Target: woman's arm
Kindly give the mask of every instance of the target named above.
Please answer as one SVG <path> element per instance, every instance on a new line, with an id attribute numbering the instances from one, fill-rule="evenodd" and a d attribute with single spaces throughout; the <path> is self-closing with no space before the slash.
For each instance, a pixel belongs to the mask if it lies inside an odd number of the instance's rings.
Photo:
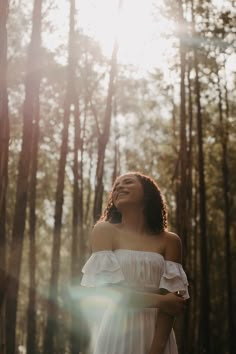
<path id="1" fill-rule="evenodd" d="M 172 328 L 174 323 L 174 317 L 173 313 L 163 311 L 163 308 L 160 308 L 157 319 L 155 333 L 152 344 L 150 354 L 163 354 Z M 167 238 L 165 254 L 165 259 L 176 262 L 181 263 L 182 253 L 182 249 L 181 242 L 180 238 L 176 235 L 171 233 L 167 233 Z M 181 299 L 185 302 L 181 297 L 178 298 Z M 168 297 L 169 295 L 163 295 Z M 178 295 L 173 295 L 176 296 Z"/>
<path id="2" fill-rule="evenodd" d="M 170 332 L 173 326 L 174 322 L 174 316 L 172 316 L 162 311 L 159 311 L 156 326 L 155 333 L 152 344 L 150 353 L 148 354 L 161 354 L 164 352 L 168 338 L 169 338 Z"/>
<path id="3" fill-rule="evenodd" d="M 185 304 L 185 300 L 172 293 L 165 295 L 154 293 L 145 292 L 125 287 L 118 285 L 112 285 L 108 286 L 96 287 L 97 288 L 91 287 L 77 286 L 72 297 L 72 301 L 79 301 L 91 297 L 91 301 L 93 301 L 93 297 L 99 297 L 102 299 L 106 300 L 114 299 L 115 302 L 121 306 L 135 308 L 158 308 L 165 314 L 172 317 L 176 316 L 182 312 L 184 308 Z"/>

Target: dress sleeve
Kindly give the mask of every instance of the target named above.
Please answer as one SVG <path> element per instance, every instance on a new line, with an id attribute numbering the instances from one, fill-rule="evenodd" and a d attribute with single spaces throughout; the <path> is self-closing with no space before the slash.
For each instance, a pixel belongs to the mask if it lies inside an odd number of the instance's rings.
<path id="1" fill-rule="evenodd" d="M 184 299 L 188 299 L 189 298 L 188 287 L 188 282 L 186 274 L 181 264 L 171 261 L 166 260 L 164 266 L 164 271 L 162 276 L 160 282 L 159 288 L 162 288 L 168 290 L 169 292 L 173 292 L 180 291 Z"/>
<path id="2" fill-rule="evenodd" d="M 94 287 L 103 286 L 109 284 L 114 284 L 119 283 L 125 280 L 124 276 L 121 269 L 118 261 L 113 251 L 106 250 L 108 251 L 101 251 L 92 253 L 92 254 L 82 269 L 83 276 L 81 282 L 82 286 L 90 287 Z"/>

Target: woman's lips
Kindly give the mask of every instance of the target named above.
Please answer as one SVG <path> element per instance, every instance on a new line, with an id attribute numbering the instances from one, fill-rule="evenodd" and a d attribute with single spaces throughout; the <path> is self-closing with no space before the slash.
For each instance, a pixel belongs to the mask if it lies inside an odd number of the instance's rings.
<path id="1" fill-rule="evenodd" d="M 119 197 L 125 196 L 129 194 L 129 192 L 119 192 L 117 196 L 117 200 Z"/>

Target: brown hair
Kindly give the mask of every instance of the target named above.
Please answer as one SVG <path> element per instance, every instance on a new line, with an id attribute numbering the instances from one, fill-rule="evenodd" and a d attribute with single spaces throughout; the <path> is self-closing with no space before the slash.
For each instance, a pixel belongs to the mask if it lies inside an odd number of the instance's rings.
<path id="1" fill-rule="evenodd" d="M 149 229 L 151 233 L 155 234 L 159 233 L 163 231 L 167 228 L 167 208 L 162 194 L 159 187 L 155 181 L 149 176 L 147 176 L 139 172 L 130 172 L 124 175 L 134 175 L 138 178 L 142 185 L 144 193 L 144 213 L 147 224 Z M 107 221 L 114 224 L 121 223 L 122 218 L 121 214 L 115 206 L 113 202 L 113 192 L 116 180 L 109 196 L 108 202 L 103 214 L 100 218 L 100 220 Z"/>

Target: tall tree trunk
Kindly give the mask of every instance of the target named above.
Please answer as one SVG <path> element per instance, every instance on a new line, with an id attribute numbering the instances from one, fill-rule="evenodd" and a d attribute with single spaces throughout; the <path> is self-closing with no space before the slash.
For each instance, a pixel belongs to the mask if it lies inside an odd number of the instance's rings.
<path id="1" fill-rule="evenodd" d="M 194 220 L 193 237 L 193 247 L 192 264 L 191 268 L 192 270 L 191 275 L 192 273 L 192 279 L 194 279 L 194 283 L 195 285 L 192 290 L 191 295 L 191 299 L 193 319 L 193 331 L 192 335 L 190 339 L 191 343 L 192 353 L 198 354 L 198 338 L 199 326 L 196 325 L 199 321 L 199 294 L 197 285 L 200 281 L 199 276 L 199 266 L 198 262 L 199 256 L 199 226 L 198 218 L 199 212 L 199 198 L 198 177 L 197 172 L 195 169 L 194 180 L 194 205 L 193 216 Z"/>
<path id="2" fill-rule="evenodd" d="M 186 261 L 187 241 L 188 221 L 187 198 L 187 164 L 188 160 L 187 151 L 187 139 L 186 128 L 187 124 L 186 103 L 186 89 L 185 85 L 186 67 L 186 47 L 184 41 L 183 35 L 181 32 L 179 35 L 179 44 L 180 66 L 180 136 L 179 134 L 180 139 L 179 160 L 179 174 L 180 172 L 179 181 L 179 188 L 177 192 L 177 202 L 178 200 L 177 209 L 177 231 L 181 237 L 183 246 L 183 264 L 185 267 Z M 181 334 L 179 346 L 181 351 L 185 352 L 185 336 L 183 336 L 185 324 L 184 317 L 183 315 L 180 322 L 179 320 L 179 328 L 180 329 L 176 328 L 176 332 Z M 178 13 L 179 23 L 182 27 L 185 23 L 182 0 L 178 0 L 178 7 L 179 15 Z"/>
<path id="3" fill-rule="evenodd" d="M 192 205 L 192 200 L 193 194 L 192 196 L 193 182 L 192 184 L 193 166 L 193 115 L 192 91 L 190 75 L 191 67 L 190 58 L 188 61 L 188 76 L 187 74 L 188 80 L 188 138 L 187 161 L 187 178 L 186 191 L 187 201 L 186 199 L 188 213 L 187 222 L 188 238 L 189 240 L 187 244 L 187 253 L 188 257 L 186 258 L 185 265 L 186 269 L 190 272 L 191 266 L 192 254 L 194 251 L 194 239 L 192 231 L 192 222 L 193 218 Z M 193 330 L 191 318 L 191 304 L 188 304 L 187 311 L 185 311 L 183 332 L 186 338 L 189 338 Z M 191 343 L 188 342 L 186 351 L 189 352 L 189 350 Z"/>
<path id="4" fill-rule="evenodd" d="M 192 181 L 193 167 L 193 111 L 192 94 L 192 90 L 190 76 L 191 67 L 189 63 L 188 72 L 188 115 L 189 121 L 188 128 L 189 126 L 188 133 L 188 150 L 187 157 L 188 163 L 187 161 L 188 168 L 187 173 L 188 171 L 187 182 L 187 195 L 188 221 L 188 229 L 189 235 L 192 235 L 192 189 L 193 185 Z M 191 252 L 191 242 L 188 249 L 189 252 Z M 189 269 L 190 268 L 190 264 L 189 263 L 188 268 Z M 191 258 L 192 257 L 189 257 L 189 262 Z"/>
<path id="5" fill-rule="evenodd" d="M 0 353 L 5 354 L 5 312 L 4 299 L 6 275 L 6 201 L 8 178 L 8 162 L 9 140 L 9 127 L 8 104 L 7 81 L 7 27 L 6 27 L 8 15 L 8 0 L 0 0 Z"/>
<path id="6" fill-rule="evenodd" d="M 73 184 L 73 206 L 72 229 L 71 268 L 71 283 L 74 284 L 78 282 L 78 278 L 82 264 L 83 244 L 83 227 L 82 229 L 83 221 L 83 209 L 82 186 L 82 150 L 81 127 L 79 108 L 79 100 L 76 88 L 75 76 L 76 70 L 76 55 L 74 51 L 73 52 L 71 64 L 71 69 L 74 73 L 72 84 L 72 93 L 74 108 L 74 148 L 73 171 L 73 175 L 74 179 Z M 80 351 L 82 346 L 80 333 L 78 329 L 80 326 L 80 319 L 71 304 L 71 333 L 70 337 L 71 353 L 76 354 Z M 71 40 L 74 44 L 75 28 L 74 20 L 75 14 L 75 1 L 71 0 L 70 22 Z"/>
<path id="7" fill-rule="evenodd" d="M 115 98 L 114 101 L 114 126 L 115 133 L 114 152 L 114 162 L 112 178 L 112 183 L 113 183 L 120 173 L 120 164 L 119 145 L 119 130 L 117 116 L 117 103 Z"/>
<path id="8" fill-rule="evenodd" d="M 85 211 L 84 222 L 85 220 L 86 227 L 90 226 L 90 211 L 92 191 L 91 190 L 91 178 L 92 174 L 93 160 L 92 156 L 93 156 L 92 152 L 92 148 L 91 146 L 89 153 L 89 171 L 88 175 L 87 188 L 86 187 L 87 193 L 86 198 Z"/>
<path id="9" fill-rule="evenodd" d="M 75 107 L 74 116 L 74 149 L 73 172 L 74 179 L 73 184 L 73 207 L 72 230 L 72 247 L 71 252 L 72 250 L 71 267 L 71 273 L 72 281 L 78 277 L 80 265 L 79 255 L 81 248 L 80 242 L 82 237 L 82 217 L 83 211 L 81 187 L 81 178 L 82 180 L 81 171 L 81 166 L 82 162 L 81 157 L 81 136 L 79 116 L 78 103 Z"/>
<path id="10" fill-rule="evenodd" d="M 80 148 L 81 143 L 80 139 L 81 137 L 78 106 L 78 102 L 75 106 L 74 117 L 74 150 L 73 173 L 74 177 L 73 190 L 73 207 L 72 230 L 72 237 L 71 260 L 71 283 L 75 285 L 78 281 L 78 277 L 80 273 L 82 250 L 82 210 L 83 206 L 82 202 L 81 183 L 82 176 L 80 174 L 82 161 L 81 156 L 79 157 Z M 81 349 L 82 344 L 81 342 L 80 333 L 76 330 L 79 326 L 77 315 L 73 309 L 73 303 L 71 309 L 71 335 L 70 339 L 71 345 L 71 354 L 77 354 Z"/>
<path id="11" fill-rule="evenodd" d="M 12 237 L 10 248 L 9 272 L 7 282 L 6 315 L 6 354 L 15 354 L 16 346 L 16 340 L 15 336 L 16 326 L 16 317 L 19 282 L 22 252 L 23 241 L 25 226 L 27 198 L 30 161 L 31 147 L 33 127 L 33 117 L 35 109 L 35 98 L 37 101 L 40 84 L 40 80 L 39 69 L 41 64 L 40 59 L 41 33 L 41 12 L 42 0 L 35 0 L 34 4 L 32 24 L 33 22 L 31 41 L 29 48 L 27 70 L 25 86 L 25 99 L 23 111 L 23 134 L 22 145 L 19 162 L 17 183 L 16 198 Z"/>
<path id="12" fill-rule="evenodd" d="M 236 347 L 234 335 L 235 335 L 234 326 L 234 319 L 232 291 L 232 257 L 231 253 L 230 230 L 230 211 L 229 198 L 230 192 L 229 179 L 228 156 L 228 121 L 229 115 L 227 93 L 227 88 L 225 85 L 226 103 L 226 117 L 227 121 L 225 121 L 223 111 L 223 107 L 222 100 L 223 102 L 219 71 L 217 67 L 217 72 L 218 98 L 219 115 L 219 119 L 221 135 L 222 157 L 221 161 L 222 163 L 223 188 L 224 210 L 224 226 L 225 248 L 226 277 L 227 281 L 227 311 L 228 325 L 229 347 L 229 352 L 232 353 L 236 352 Z"/>
<path id="13" fill-rule="evenodd" d="M 75 60 L 73 47 L 74 45 L 74 16 L 75 14 L 74 1 L 71 1 L 70 12 L 69 37 L 68 48 L 68 67 L 67 84 L 64 108 L 62 139 L 58 172 L 57 181 L 56 197 L 54 222 L 53 243 L 52 255 L 51 272 L 49 288 L 49 298 L 47 310 L 47 315 L 44 338 L 43 351 L 44 354 L 52 354 L 55 350 L 55 341 L 58 328 L 58 305 L 57 307 L 59 273 L 60 259 L 61 237 L 62 220 L 64 193 L 65 170 L 68 151 L 68 134 L 70 118 L 72 111 L 71 106 L 75 103 L 74 94 L 74 89 L 75 67 L 74 60 Z"/>
<path id="14" fill-rule="evenodd" d="M 6 197 L 8 178 L 8 160 L 9 138 L 9 127 L 8 104 L 7 81 L 7 30 L 6 26 L 8 14 L 8 1 L 2 0 L 0 2 L 0 309 L 3 299 L 3 292 L 5 280 L 6 257 L 5 250 L 6 239 L 5 230 L 6 206 Z"/>
<path id="15" fill-rule="evenodd" d="M 106 104 L 106 108 L 103 123 L 103 130 L 98 139 L 98 155 L 96 173 L 95 195 L 94 204 L 94 212 L 93 214 L 95 222 L 99 218 L 101 214 L 102 206 L 103 190 L 104 190 L 103 184 L 104 164 L 106 147 L 109 139 L 112 111 L 112 104 L 114 93 L 115 80 L 116 72 L 117 61 L 117 57 L 118 45 L 116 40 L 115 42 L 112 54 L 110 74 L 108 91 Z"/>
<path id="16" fill-rule="evenodd" d="M 197 51 L 194 47 L 194 57 L 195 79 L 195 89 L 197 109 L 197 129 L 198 151 L 199 192 L 200 212 L 200 233 L 201 237 L 200 242 L 200 246 L 201 254 L 200 252 L 201 272 L 201 281 L 200 310 L 199 333 L 200 353 L 210 353 L 210 344 L 209 340 L 210 326 L 209 322 L 210 304 L 209 290 L 208 267 L 207 236 L 206 213 L 206 199 L 205 176 L 205 169 L 203 149 L 203 143 L 202 114 L 200 96 L 200 90 L 199 73 L 197 55 Z"/>
<path id="17" fill-rule="evenodd" d="M 104 163 L 106 147 L 109 139 L 112 111 L 112 107 L 113 99 L 115 91 L 115 82 L 117 67 L 117 59 L 118 45 L 118 41 L 115 39 L 112 53 L 110 73 L 108 91 L 106 104 L 106 108 L 103 121 L 103 127 L 102 132 L 99 136 L 98 141 L 98 155 L 96 171 L 95 196 L 94 201 L 94 205 L 93 216 L 95 221 L 100 218 L 102 208 L 102 204 L 103 192 L 104 188 L 103 185 Z M 118 12 L 120 12 L 123 4 L 123 0 L 119 0 L 118 8 Z"/>
<path id="18" fill-rule="evenodd" d="M 36 280 L 35 276 L 36 268 L 36 247 L 35 243 L 36 225 L 36 193 L 37 179 L 38 157 L 39 128 L 39 118 L 40 120 L 39 111 L 39 96 L 35 98 L 35 108 L 34 117 L 33 134 L 32 143 L 31 166 L 29 188 L 29 294 L 29 299 L 27 313 L 27 353 L 34 354 L 36 353 L 36 292 Z"/>
<path id="19" fill-rule="evenodd" d="M 187 123 L 186 114 L 186 99 L 185 84 L 186 62 L 186 50 L 183 37 L 180 33 L 180 49 L 179 47 L 180 55 L 180 152 L 179 150 L 180 158 L 180 180 L 179 201 L 178 206 L 179 210 L 178 212 L 177 229 L 182 239 L 183 243 L 183 253 L 185 254 L 187 247 L 187 233 L 188 221 L 187 200 L 187 187 L 186 189 L 187 181 L 187 146 L 186 127 Z M 183 12 L 183 7 L 182 0 L 178 0 L 179 8 L 179 21 L 182 26 L 185 22 Z M 183 261 L 186 259 L 183 257 Z"/>

